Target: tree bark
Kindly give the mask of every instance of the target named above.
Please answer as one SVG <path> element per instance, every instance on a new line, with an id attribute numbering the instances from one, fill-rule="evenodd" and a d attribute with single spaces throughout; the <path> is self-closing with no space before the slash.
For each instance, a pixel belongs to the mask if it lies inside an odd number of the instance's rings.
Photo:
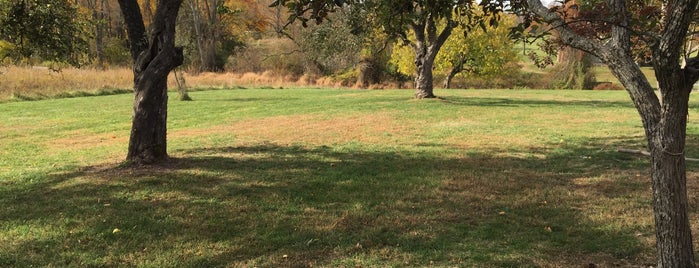
<path id="1" fill-rule="evenodd" d="M 663 73 L 657 72 L 656 76 L 662 89 L 667 89 L 662 91 L 661 117 L 655 132 L 649 138 L 649 146 L 651 154 L 651 170 L 653 185 L 653 201 L 656 230 L 658 261 L 658 267 L 695 267 L 694 261 L 692 237 L 687 208 L 688 204 L 686 185 L 686 174 L 685 145 L 689 95 L 693 84 L 685 84 L 685 80 L 679 72 Z"/>
<path id="2" fill-rule="evenodd" d="M 126 21 L 131 45 L 132 57 L 136 58 L 133 66 L 135 90 L 134 109 L 127 161 L 137 165 L 150 164 L 162 161 L 167 159 L 167 144 L 166 140 L 167 120 L 167 76 L 173 69 L 182 64 L 183 60 L 182 49 L 175 47 L 175 24 L 179 8 L 182 0 L 159 0 L 151 27 L 150 43 L 146 40 L 147 50 L 140 46 L 144 41 L 138 38 L 143 28 L 143 23 L 138 6 L 135 0 L 119 0 L 120 5 Z M 137 21 L 129 21 L 129 18 L 141 19 Z"/>
<path id="3" fill-rule="evenodd" d="M 416 58 L 415 62 L 416 66 L 416 70 L 415 87 L 416 87 L 415 98 L 419 99 L 428 98 L 433 98 L 437 97 L 433 94 L 433 73 L 432 71 L 434 62 L 434 58 L 430 58 L 428 54 L 429 49 L 424 46 L 426 45 L 418 43 L 416 51 Z"/>
<path id="4" fill-rule="evenodd" d="M 447 22 L 445 27 L 442 31 L 438 33 L 437 26 L 433 16 L 427 15 L 425 21 L 414 23 L 411 25 L 415 34 L 416 40 L 413 46 L 415 53 L 416 74 L 415 81 L 416 92 L 414 97 L 418 99 L 429 98 L 435 98 L 433 91 L 434 86 L 433 81 L 433 67 L 437 54 L 450 35 L 454 27 L 452 22 Z"/>

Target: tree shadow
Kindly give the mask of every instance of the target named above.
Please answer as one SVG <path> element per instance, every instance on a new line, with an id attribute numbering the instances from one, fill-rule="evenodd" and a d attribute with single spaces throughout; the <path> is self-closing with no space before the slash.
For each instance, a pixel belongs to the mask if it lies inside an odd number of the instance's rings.
<path id="1" fill-rule="evenodd" d="M 0 254 L 0 266 L 118 266 L 127 265 L 204 267 L 221 266 L 384 266 L 387 262 L 411 266 L 477 266 L 485 264 L 500 266 L 578 265 L 587 262 L 617 262 L 623 259 L 645 262 L 647 249 L 639 238 L 652 236 L 652 228 L 641 223 L 617 229 L 618 220 L 592 218 L 606 203 L 631 197 L 633 204 L 623 204 L 621 208 L 642 210 L 650 205 L 647 178 L 635 175 L 645 171 L 645 161 L 634 156 L 599 150 L 599 141 L 590 141 L 589 146 L 566 147 L 555 151 L 538 148 L 512 155 L 477 153 L 449 156 L 406 150 L 348 150 L 325 146 L 312 147 L 266 144 L 185 150 L 173 153 L 178 157 L 166 165 L 147 170 L 106 167 L 87 167 L 74 172 L 47 175 L 44 180 L 28 184 L 10 184 L 0 189 L 1 215 L 6 232 L 14 234 Z"/>
<path id="2" fill-rule="evenodd" d="M 456 105 L 471 106 L 500 107 L 519 107 L 523 106 L 530 107 L 550 107 L 573 106 L 581 106 L 593 108 L 634 108 L 633 104 L 629 101 L 589 100 L 551 100 L 529 99 L 517 99 L 502 97 L 470 97 L 450 96 L 440 99 L 445 103 Z"/>

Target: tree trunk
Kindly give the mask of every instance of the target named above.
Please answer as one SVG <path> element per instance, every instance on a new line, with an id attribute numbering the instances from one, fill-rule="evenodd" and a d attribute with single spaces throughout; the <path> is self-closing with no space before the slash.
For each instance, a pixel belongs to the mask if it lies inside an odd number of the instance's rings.
<path id="1" fill-rule="evenodd" d="M 173 69 L 182 64 L 183 60 L 182 49 L 175 47 L 175 24 L 178 11 L 182 0 L 159 0 L 155 15 L 151 27 L 151 38 L 147 49 L 137 52 L 138 56 L 133 66 L 135 81 L 135 92 L 134 109 L 127 161 L 137 165 L 154 163 L 167 159 L 166 133 L 167 127 L 167 76 Z M 141 17 L 137 4 L 135 0 L 119 0 L 125 19 Z M 138 36 L 137 32 L 141 29 L 144 22 L 140 19 L 140 23 L 132 21 L 127 24 L 129 31 L 129 37 Z M 137 14 L 126 14 L 126 10 L 132 10 L 135 2 Z M 131 40 L 133 54 L 134 52 L 134 42 L 139 42 Z"/>
<path id="2" fill-rule="evenodd" d="M 656 77 L 660 84 L 664 101 L 661 105 L 660 121 L 656 131 L 649 136 L 649 146 L 651 154 L 651 169 L 653 189 L 653 201 L 656 231 L 658 262 L 658 267 L 695 267 L 694 261 L 692 237 L 687 208 L 688 204 L 686 185 L 686 174 L 685 145 L 689 95 L 692 88 L 692 84 L 685 84 L 685 77 L 677 72 L 664 72 L 661 68 L 656 68 Z"/>
<path id="3" fill-rule="evenodd" d="M 198 0 L 193 0 L 189 2 L 190 11 L 192 15 L 192 23 L 195 33 L 197 50 L 199 58 L 199 66 L 198 71 L 202 72 L 207 71 L 217 71 L 219 70 L 216 58 L 216 53 L 218 41 L 218 34 L 219 20 L 216 11 L 220 5 L 219 1 L 204 0 L 201 2 Z"/>
<path id="4" fill-rule="evenodd" d="M 95 47 L 95 51 L 97 60 L 97 64 L 100 69 L 104 69 L 104 42 L 105 26 L 106 24 L 104 20 L 109 15 L 105 11 L 105 0 L 95 0 L 91 1 L 87 1 L 88 8 L 92 10 L 92 20 L 95 21 L 94 31 Z"/>
<path id="5" fill-rule="evenodd" d="M 447 89 L 451 88 L 451 83 L 453 79 L 456 75 L 460 73 L 464 70 L 464 66 L 466 59 L 465 60 L 463 56 L 460 56 L 457 62 L 452 62 L 452 68 L 448 75 L 447 76 L 444 83 L 444 88 Z"/>
<path id="6" fill-rule="evenodd" d="M 451 21 L 447 22 L 445 27 L 439 33 L 438 31 L 434 16 L 428 13 L 424 21 L 411 24 L 412 29 L 415 34 L 415 40 L 413 47 L 415 54 L 416 73 L 415 82 L 415 98 L 419 99 L 436 97 L 433 93 L 433 68 L 435 59 L 439 51 L 448 38 L 451 34 L 455 24 Z"/>
<path id="7" fill-rule="evenodd" d="M 687 208 L 688 204 L 686 188 L 686 162 L 684 154 L 689 95 L 692 85 L 683 84 L 685 80 L 677 70 L 664 70 L 656 65 L 656 76 L 663 91 L 663 97 L 666 101 L 661 105 L 652 88 L 645 78 L 640 69 L 629 56 L 622 64 L 610 64 L 610 69 L 630 93 L 643 122 L 651 157 L 650 156 L 653 205 L 656 230 L 656 245 L 658 268 L 665 267 L 695 267 L 693 253 L 692 237 Z"/>
<path id="8" fill-rule="evenodd" d="M 378 73 L 379 71 L 377 67 L 375 62 L 375 58 L 371 56 L 363 56 L 360 60 L 357 66 L 358 72 L 356 86 L 360 88 L 368 88 L 372 84 L 378 83 Z"/>
<path id="9" fill-rule="evenodd" d="M 428 98 L 433 98 L 437 97 L 433 94 L 433 74 L 432 70 L 433 66 L 434 58 L 426 54 L 429 49 L 423 47 L 423 49 L 419 49 L 416 53 L 416 69 L 415 88 L 416 86 L 415 98 L 419 99 Z"/>

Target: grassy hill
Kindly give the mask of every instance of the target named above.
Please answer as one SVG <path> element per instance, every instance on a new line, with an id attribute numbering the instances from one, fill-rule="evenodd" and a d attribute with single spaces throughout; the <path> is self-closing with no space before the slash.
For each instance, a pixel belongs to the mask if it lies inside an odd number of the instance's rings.
<path id="1" fill-rule="evenodd" d="M 56 266 L 247 267 L 581 267 L 593 263 L 601 267 L 653 265 L 654 241 L 647 159 L 616 152 L 617 147 L 643 149 L 645 143 L 640 120 L 624 91 L 436 90 L 441 99 L 413 101 L 411 91 L 400 90 L 252 89 L 191 92 L 194 102 L 169 102 L 169 163 L 150 169 L 121 168 L 119 164 L 125 155 L 130 124 L 132 96 L 128 94 L 0 104 L 0 267 Z M 692 99 L 687 153 L 691 158 L 699 156 L 699 106 Z M 697 164 L 689 164 L 690 194 L 699 190 Z M 697 222 L 697 198 L 691 198 L 691 222 Z"/>

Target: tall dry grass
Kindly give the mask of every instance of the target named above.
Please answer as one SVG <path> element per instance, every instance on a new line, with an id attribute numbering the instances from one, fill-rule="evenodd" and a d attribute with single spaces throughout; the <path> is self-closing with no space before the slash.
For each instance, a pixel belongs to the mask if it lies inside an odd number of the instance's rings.
<path id="1" fill-rule="evenodd" d="M 129 68 L 111 68 L 106 70 L 66 68 L 56 72 L 44 67 L 27 67 L 7 66 L 0 68 L 0 101 L 5 101 L 13 99 L 25 99 L 48 98 L 67 95 L 96 94 L 102 94 L 106 92 L 112 92 L 127 91 L 133 88 L 133 74 Z M 299 76 L 276 74 L 271 72 L 257 73 L 205 73 L 193 74 L 184 72 L 186 86 L 191 89 L 250 87 L 292 87 L 299 86 L 345 87 L 354 85 L 336 81 L 330 78 L 321 78 L 310 75 Z M 174 90 L 178 85 L 172 72 L 168 80 L 169 88 Z"/>
<path id="2" fill-rule="evenodd" d="M 104 70 L 67 68 L 59 71 L 53 71 L 47 68 L 41 67 L 24 67 L 10 66 L 0 68 L 0 100 L 4 100 L 19 96 L 31 97 L 44 96 L 54 96 L 69 92 L 95 92 L 101 89 L 127 89 L 132 88 L 133 81 L 133 77 L 130 70 L 126 68 Z"/>

